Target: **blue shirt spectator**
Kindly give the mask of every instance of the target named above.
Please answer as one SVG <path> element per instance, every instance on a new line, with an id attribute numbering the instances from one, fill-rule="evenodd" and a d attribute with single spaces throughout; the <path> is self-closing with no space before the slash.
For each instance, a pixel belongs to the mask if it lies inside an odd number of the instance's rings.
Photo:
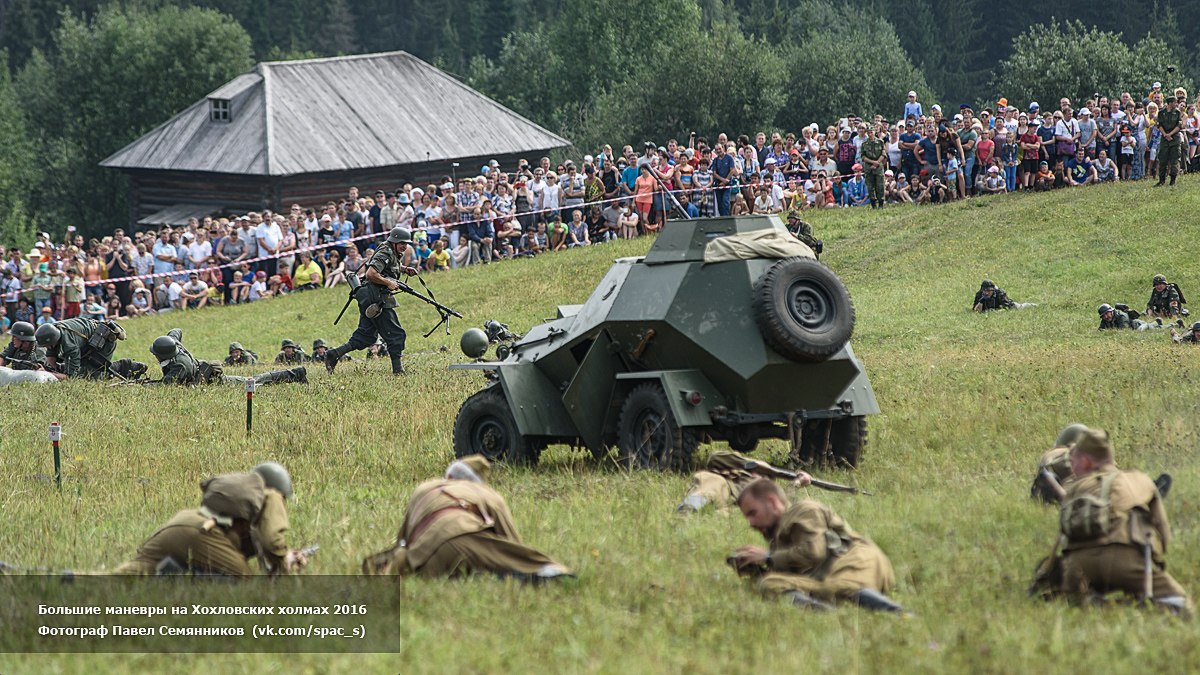
<path id="1" fill-rule="evenodd" d="M 154 243 L 152 254 L 154 257 L 154 274 L 160 274 L 171 273 L 174 269 L 174 265 L 178 257 L 178 252 L 175 246 L 169 243 L 164 241 L 161 238 Z M 167 258 L 165 261 L 163 257 Z"/>

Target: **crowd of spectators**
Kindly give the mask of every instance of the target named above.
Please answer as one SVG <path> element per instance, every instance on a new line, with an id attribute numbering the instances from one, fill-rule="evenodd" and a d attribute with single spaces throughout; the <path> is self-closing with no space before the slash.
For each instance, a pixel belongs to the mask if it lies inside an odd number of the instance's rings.
<path id="1" fill-rule="evenodd" d="M 938 203 L 975 196 L 1153 178 L 1162 134 L 1157 122 L 1169 99 L 1180 96 L 1185 146 L 1181 163 L 1188 172 L 1200 169 L 1200 116 L 1182 88 L 1167 93 L 1155 82 L 1145 97 L 1096 95 L 1076 108 L 1064 97 L 1052 111 L 1036 103 L 1014 106 L 1003 98 L 977 112 L 965 103 L 951 115 L 935 104 L 927 112 L 912 91 L 896 119 L 844 117 L 823 130 L 815 123 L 795 133 L 730 137 L 723 133 L 711 140 L 692 133 L 684 144 L 673 138 L 661 145 L 646 141 L 639 152 L 627 144 L 617 154 L 609 144 L 578 162 L 522 161 L 510 172 L 492 160 L 475 175 L 365 194 L 352 186 L 345 197 L 314 209 L 292 204 L 288 213 L 253 212 L 238 216 L 194 218 L 183 227 L 114 233 L 87 241 L 71 226 L 59 245 L 44 231 L 30 251 L 11 246 L 0 272 L 0 328 L 19 320 L 40 324 L 81 315 L 122 319 L 146 314 L 259 301 L 289 293 L 338 285 L 362 267 L 379 237 L 398 224 L 413 230 L 415 243 L 404 262 L 430 272 L 534 255 L 654 233 L 673 217 L 702 217 L 867 205 L 868 197 L 862 170 L 861 144 L 871 133 L 886 143 L 885 195 L 888 203 Z"/>

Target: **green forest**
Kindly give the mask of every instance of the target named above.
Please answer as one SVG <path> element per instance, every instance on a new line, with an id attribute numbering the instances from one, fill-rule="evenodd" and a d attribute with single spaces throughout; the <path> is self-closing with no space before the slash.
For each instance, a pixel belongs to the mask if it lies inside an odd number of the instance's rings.
<path id="1" fill-rule="evenodd" d="M 87 234 L 126 224 L 124 179 L 96 163 L 258 61 L 396 50 L 405 50 L 435 64 L 524 115 L 573 141 L 583 153 L 599 146 L 699 133 L 795 130 L 814 121 L 824 125 L 847 113 L 898 115 L 905 91 L 913 88 L 925 102 L 988 104 L 1003 96 L 1015 103 L 1127 91 L 1142 95 L 1153 80 L 1190 88 L 1200 64 L 1200 0 L 1111 1 L 1106 4 L 1071 0 L 1012 8 L 974 0 L 847 1 L 823 0 L 682 0 L 537 3 L 530 0 L 433 2 L 429 0 L 154 0 L 98 1 L 0 0 L 0 109 L 0 242 L 22 242 L 38 229 L 60 231 L 72 223 Z"/>

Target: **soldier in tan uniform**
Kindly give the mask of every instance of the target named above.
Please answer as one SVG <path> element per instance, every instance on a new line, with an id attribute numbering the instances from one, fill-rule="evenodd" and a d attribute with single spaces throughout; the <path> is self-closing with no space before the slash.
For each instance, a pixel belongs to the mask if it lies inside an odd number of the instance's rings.
<path id="1" fill-rule="evenodd" d="M 825 504 L 807 499 L 791 505 L 780 487 L 768 479 L 757 479 L 745 487 L 738 497 L 738 504 L 751 527 L 762 533 L 769 543 L 769 549 L 753 546 L 740 547 L 727 560 L 741 576 L 757 577 L 758 589 L 768 597 L 784 597 L 797 606 L 820 610 L 830 609 L 829 602 L 850 601 L 869 609 L 905 614 L 903 607 L 883 595 L 894 586 L 894 572 L 886 555 L 867 538 L 854 532 L 844 520 Z"/>
<path id="2" fill-rule="evenodd" d="M 1084 424 L 1073 423 L 1063 428 L 1056 439 L 1053 448 L 1044 453 L 1039 463 L 1031 489 L 1031 498 L 1040 499 L 1047 504 L 1060 504 L 1065 494 L 1065 489 L 1074 478 L 1070 460 L 1070 450 L 1076 441 L 1088 429 Z M 1166 497 L 1172 483 L 1172 477 L 1164 472 L 1155 479 L 1154 483 L 1162 497 Z"/>
<path id="3" fill-rule="evenodd" d="M 303 553 L 288 548 L 286 541 L 288 522 L 285 500 L 292 495 L 291 479 L 285 468 L 273 461 L 255 466 L 250 473 L 226 474 L 207 479 L 200 484 L 203 494 L 200 508 L 182 510 L 157 531 L 140 547 L 136 558 L 117 567 L 113 573 L 148 575 L 184 572 L 235 577 L 251 576 L 248 559 L 256 556 L 261 570 L 273 575 L 292 573 L 308 562 Z"/>
<path id="4" fill-rule="evenodd" d="M 683 501 L 677 508 L 680 513 L 699 512 L 710 504 L 720 509 L 735 505 L 739 493 L 749 484 L 762 477 L 770 477 L 774 468 L 768 463 L 752 459 L 739 453 L 728 451 L 715 451 L 709 457 L 703 469 L 693 474 L 692 485 Z M 801 476 L 808 475 L 800 471 Z"/>
<path id="5" fill-rule="evenodd" d="M 363 561 L 364 574 L 416 575 L 430 578 L 463 576 L 487 573 L 534 582 L 571 575 L 570 571 L 544 554 L 522 543 L 504 498 L 486 484 L 491 465 L 482 456 L 474 455 L 451 463 L 444 477 L 424 482 L 416 488 L 411 498 L 395 544 L 392 548 L 370 556 Z"/>
<path id="6" fill-rule="evenodd" d="M 1076 603 L 1117 591 L 1148 601 L 1174 612 L 1190 614 L 1190 603 L 1183 588 L 1167 572 L 1164 558 L 1170 537 L 1170 528 L 1160 494 L 1148 476 L 1136 470 L 1120 470 L 1114 463 L 1113 451 L 1107 433 L 1101 430 L 1089 429 L 1083 433 L 1070 451 L 1070 461 L 1075 479 L 1068 485 L 1060 514 L 1060 541 L 1063 545 L 1062 560 L 1062 592 Z"/>

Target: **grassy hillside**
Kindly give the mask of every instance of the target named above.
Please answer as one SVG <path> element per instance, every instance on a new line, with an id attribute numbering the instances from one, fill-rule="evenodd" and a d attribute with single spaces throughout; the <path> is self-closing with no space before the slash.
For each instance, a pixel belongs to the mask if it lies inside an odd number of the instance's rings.
<path id="1" fill-rule="evenodd" d="M 502 671 L 535 672 L 788 672 L 1029 672 L 1069 660 L 1076 670 L 1183 672 L 1200 659 L 1193 626 L 1128 608 L 1087 612 L 1029 602 L 1023 593 L 1034 564 L 1052 544 L 1057 515 L 1026 498 L 1034 463 L 1062 425 L 1074 420 L 1110 429 L 1121 465 L 1174 473 L 1177 483 L 1167 502 L 1175 534 L 1168 557 L 1171 572 L 1193 593 L 1200 582 L 1200 463 L 1196 461 L 1199 351 L 1172 345 L 1165 331 L 1098 333 L 1095 307 L 1102 301 L 1144 305 L 1152 275 L 1163 272 L 1200 299 L 1200 278 L 1183 246 L 1200 235 L 1192 214 L 1200 205 L 1200 187 L 1187 180 L 1177 191 L 1154 190 L 1144 183 L 970 202 L 939 208 L 835 211 L 810 216 L 831 265 L 847 280 L 859 313 L 853 346 L 866 365 L 884 413 L 870 420 L 871 443 L 857 475 L 828 471 L 822 476 L 868 486 L 877 496 L 864 498 L 815 492 L 890 554 L 900 584 L 895 596 L 917 614 L 907 622 L 847 608 L 820 617 L 762 601 L 728 572 L 722 558 L 734 547 L 757 540 L 736 512 L 680 518 L 672 510 L 687 489 L 687 477 L 600 469 L 567 448 L 551 448 L 537 471 L 501 468 L 493 481 L 507 497 L 526 540 L 578 570 L 578 585 L 533 590 L 491 581 L 460 583 L 404 581 L 398 653 L 382 655 L 0 656 L 0 672 L 122 672 L 179 669 L 231 672 L 286 668 L 292 672 Z M 408 377 L 393 379 L 385 363 L 356 361 L 333 376 L 314 371 L 309 385 L 262 389 L 256 397 L 255 434 L 244 437 L 243 396 L 238 388 L 146 389 L 81 383 L 8 389 L 0 419 L 0 481 L 10 488 L 0 502 L 0 560 L 90 570 L 114 567 L 176 510 L 195 503 L 199 478 L 277 458 L 293 470 L 298 498 L 290 507 L 293 542 L 322 544 L 311 573 L 355 573 L 362 557 L 391 541 L 413 485 L 441 471 L 451 456 L 451 427 L 460 402 L 484 383 L 476 373 L 449 372 L 464 323 L 427 340 L 419 337 L 437 318 L 415 301 L 403 300 L 401 318 L 409 333 Z M 429 277 L 439 299 L 464 311 L 470 326 L 497 317 L 522 332 L 562 304 L 582 301 L 615 257 L 642 253 L 649 242 L 635 241 Z M 354 324 L 329 325 L 345 298 L 339 291 L 312 293 L 250 306 L 133 321 L 118 355 L 146 356 L 152 338 L 179 324 L 193 353 L 216 359 L 237 339 L 270 361 L 281 339 L 343 341 Z M 969 300 L 985 275 L 1034 309 L 980 316 L 968 311 Z M 39 475 L 51 472 L 44 428 L 51 419 L 63 422 L 67 481 L 61 496 Z M 777 441 L 759 446 L 758 456 L 782 462 L 787 448 Z"/>

